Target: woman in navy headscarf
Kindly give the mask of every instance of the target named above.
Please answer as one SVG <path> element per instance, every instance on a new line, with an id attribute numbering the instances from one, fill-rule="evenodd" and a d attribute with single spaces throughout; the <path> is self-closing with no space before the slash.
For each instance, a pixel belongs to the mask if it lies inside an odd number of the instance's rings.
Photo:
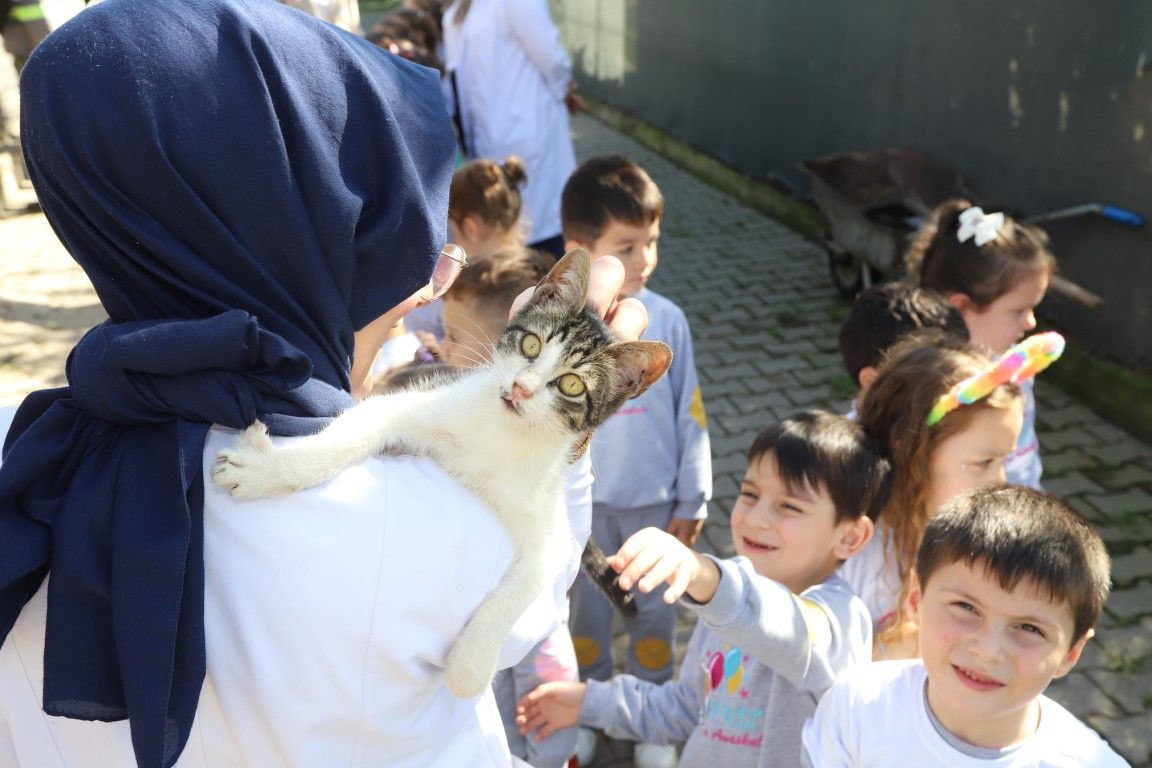
<path id="1" fill-rule="evenodd" d="M 492 696 L 455 700 L 442 682 L 442 662 L 455 635 L 511 561 L 509 539 L 478 502 L 425 459 L 370 460 L 317 489 L 274 501 L 236 502 L 203 479 L 215 455 L 256 418 L 285 439 L 317 431 L 366 387 L 373 356 L 389 326 L 428 296 L 444 235 L 454 144 L 435 74 L 271 0 L 107 0 L 80 13 L 41 44 L 21 77 L 25 157 L 45 213 L 66 248 L 88 274 L 110 318 L 82 338 L 67 361 L 69 387 L 31 394 L 16 413 L 0 414 L 0 435 L 7 429 L 0 492 L 0 765 L 36 766 L 299 765 L 480 766 L 509 764 Z M 504 665 L 512 664 L 554 625 L 566 584 L 559 584 L 524 615 L 505 645 Z M 620 266 L 598 262 L 604 297 L 619 287 Z"/>

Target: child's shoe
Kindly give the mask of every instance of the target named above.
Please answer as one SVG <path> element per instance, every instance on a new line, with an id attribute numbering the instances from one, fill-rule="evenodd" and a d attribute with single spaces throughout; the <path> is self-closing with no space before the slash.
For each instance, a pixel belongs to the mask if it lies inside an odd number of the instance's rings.
<path id="1" fill-rule="evenodd" d="M 633 755 L 633 761 L 635 768 L 677 768 L 677 755 L 675 747 L 671 745 L 646 743 L 641 742 L 636 744 Z"/>

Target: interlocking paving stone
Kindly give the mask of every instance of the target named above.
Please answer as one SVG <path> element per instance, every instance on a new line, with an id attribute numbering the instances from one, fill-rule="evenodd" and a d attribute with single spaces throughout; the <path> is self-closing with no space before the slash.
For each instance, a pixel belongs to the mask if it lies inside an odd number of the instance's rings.
<path id="1" fill-rule="evenodd" d="M 1152 578 L 1152 549 L 1143 546 L 1128 554 L 1113 558 L 1112 563 L 1112 576 L 1114 585 L 1127 585 L 1140 579 Z M 1146 603 L 1144 613 L 1152 613 L 1152 603 Z"/>
<path id="2" fill-rule="evenodd" d="M 1152 611 L 1152 602 L 1149 598 L 1152 591 L 1149 584 L 1138 584 L 1130 589 L 1113 589 L 1106 606 L 1106 611 L 1112 616 L 1118 619 L 1125 620 L 1146 615 Z"/>
<path id="3" fill-rule="evenodd" d="M 1131 488 L 1122 492 L 1105 495 L 1089 495 L 1084 497 L 1104 514 L 1113 519 L 1123 520 L 1139 514 L 1146 514 L 1152 512 L 1152 494 L 1140 488 Z"/>
<path id="4" fill-rule="evenodd" d="M 1094 681 L 1111 699 L 1118 703 L 1124 714 L 1138 714 L 1144 712 L 1149 703 L 1149 698 L 1152 694 L 1152 671 L 1129 673 L 1123 673 L 1101 670 L 1095 670 L 1088 673 L 1087 677 Z M 1108 715 L 1111 714 L 1102 706 L 1094 713 Z M 1119 716 L 1118 712 L 1111 716 Z"/>
<path id="5" fill-rule="evenodd" d="M 1072 470 L 1081 470 L 1089 468 L 1095 468 L 1099 465 L 1095 459 L 1080 448 L 1067 448 L 1059 452 L 1048 450 L 1046 446 L 1041 445 L 1044 478 L 1042 482 L 1046 485 L 1049 477 L 1058 477 Z M 1106 486 L 1112 488 L 1115 486 Z"/>
<path id="6" fill-rule="evenodd" d="M 1096 682 L 1096 674 L 1104 676 L 1117 676 L 1113 673 L 1103 672 L 1098 673 L 1070 675 L 1052 682 L 1046 693 L 1050 697 L 1068 709 L 1080 719 L 1093 714 L 1115 717 L 1127 714 L 1109 694 L 1110 690 L 1108 686 Z"/>
<path id="7" fill-rule="evenodd" d="M 1079 472 L 1068 472 L 1058 477 L 1048 478 L 1047 474 L 1042 480 L 1042 484 L 1045 490 L 1058 496 L 1066 497 L 1089 493 L 1101 493 L 1105 490 Z"/>
<path id="8" fill-rule="evenodd" d="M 1144 768 L 1152 763 L 1152 713 L 1146 710 L 1143 714 L 1121 719 L 1111 719 L 1098 715 L 1087 716 L 1086 721 L 1093 727 L 1123 756 L 1130 761 L 1134 768 Z"/>

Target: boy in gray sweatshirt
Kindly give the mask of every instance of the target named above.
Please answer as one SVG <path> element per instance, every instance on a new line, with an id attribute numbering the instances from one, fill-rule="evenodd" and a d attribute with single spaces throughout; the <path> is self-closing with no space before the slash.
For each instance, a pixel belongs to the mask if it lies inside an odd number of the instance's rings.
<path id="1" fill-rule="evenodd" d="M 517 713 L 521 731 L 542 737 L 576 723 L 603 729 L 609 736 L 651 743 L 685 742 L 680 767 L 800 766 L 802 725 L 812 715 L 820 696 L 847 667 L 871 660 L 871 621 L 866 607 L 835 573 L 840 563 L 860 550 L 872 535 L 875 513 L 882 507 L 887 490 L 888 464 L 857 423 L 832 413 L 808 411 L 789 418 L 759 434 L 748 453 L 748 468 L 730 519 L 736 557 L 728 561 L 698 554 L 664 531 L 652 527 L 634 534 L 608 562 L 620 573 L 620 586 L 650 592 L 666 582 L 665 602 L 680 600 L 700 617 L 676 680 L 657 685 L 628 675 L 584 683 L 547 683 L 521 699 Z"/>

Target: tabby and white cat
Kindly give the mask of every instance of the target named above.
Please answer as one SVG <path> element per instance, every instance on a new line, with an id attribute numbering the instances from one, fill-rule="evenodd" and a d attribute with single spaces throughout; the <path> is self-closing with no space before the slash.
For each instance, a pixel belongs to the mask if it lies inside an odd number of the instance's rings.
<path id="1" fill-rule="evenodd" d="M 587 252 L 576 250 L 563 257 L 537 287 L 529 302 L 513 318 L 494 347 L 491 363 L 462 371 L 457 378 L 425 390 L 410 390 L 363 400 L 316 435 L 274 446 L 259 421 L 246 431 L 235 448 L 219 453 L 212 479 L 237 498 L 282 495 L 320 484 L 368 457 L 386 452 L 427 455 L 485 502 L 507 530 L 517 554 L 500 582 L 475 611 L 448 654 L 446 674 L 449 687 L 459 697 L 475 696 L 490 684 L 504 637 L 529 604 L 552 583 L 568 560 L 570 536 L 564 492 L 566 466 L 583 449 L 595 428 L 615 412 L 624 401 L 642 393 L 667 370 L 673 354 L 668 346 L 656 341 L 616 342 L 604 324 L 585 307 L 590 264 Z"/>

